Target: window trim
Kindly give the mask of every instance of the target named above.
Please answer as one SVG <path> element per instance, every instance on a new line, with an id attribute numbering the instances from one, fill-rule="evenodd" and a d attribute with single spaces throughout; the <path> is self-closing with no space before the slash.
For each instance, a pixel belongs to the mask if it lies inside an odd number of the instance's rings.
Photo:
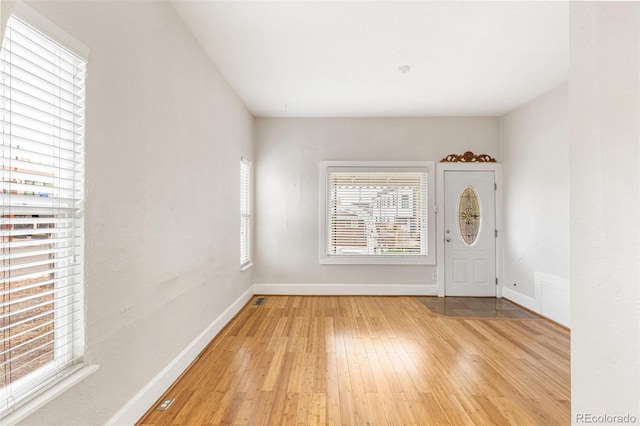
<path id="1" fill-rule="evenodd" d="M 253 184 L 252 186 L 253 169 L 251 161 L 245 158 L 241 157 L 240 164 L 240 226 L 242 230 L 243 221 L 247 220 L 247 234 L 243 240 L 241 231 L 240 246 L 240 270 L 244 271 L 252 267 L 252 200 Z M 246 167 L 247 173 L 247 200 L 242 200 L 243 194 L 242 188 L 245 183 L 244 181 L 245 177 L 243 171 L 243 167 Z M 244 249 L 246 245 L 247 259 L 243 260 Z M 244 213 L 242 206 L 245 202 L 247 206 L 247 211 Z"/>
<path id="2" fill-rule="evenodd" d="M 99 365 L 89 365 L 84 363 L 85 343 L 84 302 L 74 305 L 78 309 L 74 314 L 74 321 L 81 323 L 72 344 L 77 354 L 74 358 L 75 362 L 67 367 L 52 374 L 47 374 L 58 370 L 57 359 L 31 372 L 24 377 L 16 380 L 10 385 L 18 388 L 27 382 L 36 383 L 36 388 L 29 387 L 20 393 L 19 399 L 0 409 L 0 421 L 12 424 L 22 420 L 69 388 L 90 375 L 98 369 Z M 69 34 L 22 2 L 15 2 L 9 10 L 9 15 L 6 24 L 12 16 L 26 24 L 36 32 L 67 50 L 74 55 L 87 62 L 89 57 L 89 48 Z M 79 300 L 84 301 L 84 215 L 80 207 L 80 213 L 74 220 L 77 226 L 81 226 L 78 252 L 81 260 L 79 266 L 78 273 L 80 285 L 74 288 L 79 291 L 73 296 Z M 55 341 L 57 354 L 60 350 L 67 356 L 68 352 L 59 347 L 59 342 Z M 45 381 L 34 380 L 37 376 Z M 85 203 L 83 194 L 81 203 Z M 8 390 L 3 388 L 3 394 Z M 80 173 L 84 175 L 84 170 Z"/>
<path id="3" fill-rule="evenodd" d="M 9 16 L 14 15 L 27 23 L 47 38 L 50 38 L 86 61 L 88 61 L 90 49 L 84 44 L 45 17 L 41 15 L 23 2 L 17 0 L 12 7 Z"/>
<path id="4" fill-rule="evenodd" d="M 362 264 L 393 265 L 436 265 L 435 226 L 436 222 L 435 211 L 435 166 L 433 161 L 321 161 L 319 166 L 320 170 L 319 177 L 319 264 L 337 264 L 350 265 Z M 354 255 L 344 256 L 328 254 L 327 196 L 328 184 L 328 174 L 330 169 L 342 168 L 346 171 L 352 170 L 367 171 L 414 171 L 419 170 L 427 173 L 427 206 L 426 221 L 427 255 L 395 255 L 391 256 L 379 255 Z"/>

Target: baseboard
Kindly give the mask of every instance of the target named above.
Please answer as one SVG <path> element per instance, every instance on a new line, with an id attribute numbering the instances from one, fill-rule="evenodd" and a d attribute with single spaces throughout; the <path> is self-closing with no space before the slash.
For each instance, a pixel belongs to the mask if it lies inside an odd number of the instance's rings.
<path id="1" fill-rule="evenodd" d="M 523 307 L 570 330 L 570 318 L 569 281 L 561 278 L 546 274 L 535 273 L 535 298 L 523 294 L 503 286 L 502 293 L 503 297 Z"/>
<path id="2" fill-rule="evenodd" d="M 536 313 L 540 314 L 538 305 L 539 305 L 535 299 L 529 296 L 523 294 L 519 292 L 513 290 L 507 287 L 503 287 L 502 292 L 503 297 Z"/>
<path id="3" fill-rule="evenodd" d="M 123 407 L 105 424 L 111 426 L 129 426 L 135 424 L 178 378 L 222 329 L 246 304 L 254 294 L 253 287 L 251 287 L 216 319 L 190 344 Z"/>
<path id="4" fill-rule="evenodd" d="M 437 295 L 437 285 L 367 284 L 254 284 L 254 294 L 273 295 L 322 295 L 331 296 L 344 295 L 399 296 L 414 296 Z"/>

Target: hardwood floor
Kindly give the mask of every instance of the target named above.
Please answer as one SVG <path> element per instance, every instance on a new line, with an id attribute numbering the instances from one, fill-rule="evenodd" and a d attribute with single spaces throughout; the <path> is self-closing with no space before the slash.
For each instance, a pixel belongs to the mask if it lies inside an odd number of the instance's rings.
<path id="1" fill-rule="evenodd" d="M 442 424 L 465 425 L 555 425 L 570 424 L 570 390 L 569 331 L 540 318 L 451 318 L 435 314 L 414 297 L 314 297 L 268 296 L 262 306 L 247 305 L 228 325 L 165 395 L 176 399 L 167 411 L 149 411 L 137 425 L 208 425 L 223 424 L 246 425 L 438 425 Z"/>

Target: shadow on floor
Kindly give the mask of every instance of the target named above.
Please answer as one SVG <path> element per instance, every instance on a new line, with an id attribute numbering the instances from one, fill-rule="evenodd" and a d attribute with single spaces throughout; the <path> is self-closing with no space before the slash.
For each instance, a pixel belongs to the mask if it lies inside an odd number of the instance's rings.
<path id="1" fill-rule="evenodd" d="M 540 318 L 532 313 L 504 299 L 492 298 L 452 297 L 416 297 L 422 303 L 433 313 L 451 317 L 514 318 Z"/>

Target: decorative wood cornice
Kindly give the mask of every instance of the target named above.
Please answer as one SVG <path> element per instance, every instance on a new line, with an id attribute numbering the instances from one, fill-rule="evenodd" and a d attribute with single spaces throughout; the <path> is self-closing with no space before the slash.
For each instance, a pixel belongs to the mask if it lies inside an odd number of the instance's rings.
<path id="1" fill-rule="evenodd" d="M 494 163 L 497 161 L 487 154 L 481 154 L 475 155 L 472 151 L 468 151 L 461 155 L 454 154 L 450 154 L 441 160 L 441 162 L 467 162 L 471 163 L 488 162 Z"/>

